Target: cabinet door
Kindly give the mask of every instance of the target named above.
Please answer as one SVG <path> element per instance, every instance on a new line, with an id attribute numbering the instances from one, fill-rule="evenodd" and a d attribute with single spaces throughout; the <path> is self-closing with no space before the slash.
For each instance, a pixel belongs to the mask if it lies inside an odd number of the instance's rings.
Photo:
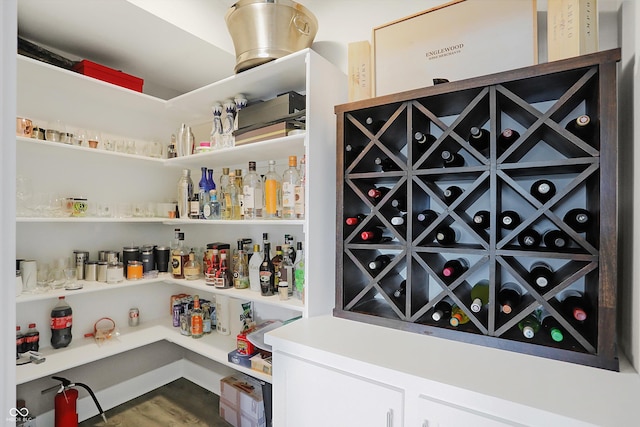
<path id="1" fill-rule="evenodd" d="M 419 395 L 417 412 L 418 411 L 421 427 L 469 427 L 467 426 L 482 427 L 516 426 L 523 425 L 502 418 L 453 404 L 426 396 Z"/>
<path id="2" fill-rule="evenodd" d="M 399 427 L 403 425 L 403 410 L 404 394 L 402 390 L 323 365 L 318 364 L 278 352 L 274 356 L 274 363 L 279 369 L 274 370 L 273 393 L 274 418 L 273 425 L 280 427 L 324 427 L 328 426 L 337 427 L 365 426 L 370 427 Z"/>

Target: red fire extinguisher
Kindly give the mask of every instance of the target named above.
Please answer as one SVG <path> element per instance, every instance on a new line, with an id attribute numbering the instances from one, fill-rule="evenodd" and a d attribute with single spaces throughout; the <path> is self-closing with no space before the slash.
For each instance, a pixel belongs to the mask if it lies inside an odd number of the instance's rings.
<path id="1" fill-rule="evenodd" d="M 97 408 L 105 423 L 108 421 L 93 391 L 86 384 L 80 383 L 73 383 L 69 380 L 61 377 L 54 376 L 51 378 L 61 382 L 62 385 L 43 391 L 43 393 L 58 387 L 54 402 L 55 414 L 55 427 L 78 427 L 78 416 L 76 407 L 78 396 L 78 390 L 72 387 L 81 387 L 87 390 L 87 391 L 92 398 Z"/>

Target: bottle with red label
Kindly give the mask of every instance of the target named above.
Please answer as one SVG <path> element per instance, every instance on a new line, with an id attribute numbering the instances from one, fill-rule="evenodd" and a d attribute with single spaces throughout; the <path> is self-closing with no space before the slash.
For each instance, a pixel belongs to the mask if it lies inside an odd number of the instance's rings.
<path id="1" fill-rule="evenodd" d="M 54 349 L 66 347 L 71 343 L 72 337 L 72 310 L 65 300 L 65 296 L 60 296 L 57 305 L 51 310 L 51 344 Z"/>
<path id="2" fill-rule="evenodd" d="M 36 323 L 30 323 L 27 330 L 24 335 L 25 341 L 25 352 L 30 350 L 35 351 L 39 351 L 39 332 L 36 328 Z"/>
<path id="3" fill-rule="evenodd" d="M 16 326 L 16 344 L 17 358 L 19 358 L 19 354 L 25 352 L 24 347 L 24 341 L 25 343 L 24 335 L 21 331 L 21 330 L 20 326 Z"/>

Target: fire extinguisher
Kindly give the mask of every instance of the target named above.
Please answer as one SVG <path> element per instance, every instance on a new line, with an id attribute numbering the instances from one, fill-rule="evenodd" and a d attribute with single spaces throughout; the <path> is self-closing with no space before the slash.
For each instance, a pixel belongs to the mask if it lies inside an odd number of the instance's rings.
<path id="1" fill-rule="evenodd" d="M 88 385 L 81 383 L 73 383 L 69 380 L 61 377 L 53 376 L 52 379 L 57 380 L 61 382 L 60 386 L 56 386 L 43 391 L 42 394 L 57 388 L 58 390 L 54 400 L 55 416 L 55 427 L 78 427 L 78 416 L 76 407 L 78 396 L 78 390 L 72 387 L 81 387 L 87 390 L 87 391 L 92 398 L 97 408 L 105 423 L 107 423 L 107 419 L 94 393 Z"/>

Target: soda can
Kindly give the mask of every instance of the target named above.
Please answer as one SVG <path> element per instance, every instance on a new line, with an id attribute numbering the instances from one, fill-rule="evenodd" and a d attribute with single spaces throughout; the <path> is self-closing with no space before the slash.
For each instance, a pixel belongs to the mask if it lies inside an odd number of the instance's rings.
<path id="1" fill-rule="evenodd" d="M 129 315 L 128 322 L 129 326 L 133 327 L 138 326 L 139 322 L 139 309 L 137 308 L 131 308 L 129 311 Z"/>

